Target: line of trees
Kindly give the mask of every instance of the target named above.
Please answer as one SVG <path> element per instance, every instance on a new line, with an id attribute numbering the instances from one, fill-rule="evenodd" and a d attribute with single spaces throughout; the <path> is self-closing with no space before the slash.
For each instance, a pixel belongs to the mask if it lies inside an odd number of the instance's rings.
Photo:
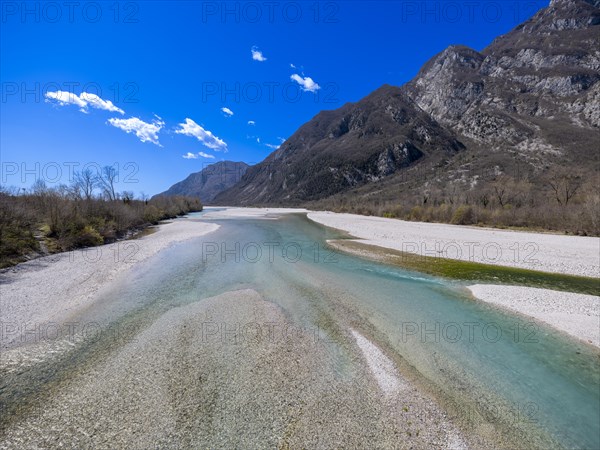
<path id="1" fill-rule="evenodd" d="M 48 187 L 43 180 L 37 180 L 29 190 L 0 187 L 0 267 L 6 267 L 40 254 L 52 253 L 108 243 L 128 236 L 152 224 L 188 213 L 202 210 L 200 199 L 189 197 L 161 197 L 150 200 L 142 193 L 137 199 L 132 191 L 117 192 L 118 170 L 106 165 L 98 175 L 89 169 L 75 174 L 70 184 Z"/>
<path id="2" fill-rule="evenodd" d="M 451 183 L 431 185 L 425 189 L 404 189 L 396 195 L 389 192 L 338 195 L 307 205 L 313 208 L 418 221 L 490 226 L 503 228 L 510 227 L 564 232 L 573 234 L 599 236 L 600 232 L 600 181 L 597 176 L 591 179 L 559 170 L 554 172 L 546 179 L 533 182 L 504 175 L 488 182 L 482 182 L 471 188 L 460 183 Z"/>

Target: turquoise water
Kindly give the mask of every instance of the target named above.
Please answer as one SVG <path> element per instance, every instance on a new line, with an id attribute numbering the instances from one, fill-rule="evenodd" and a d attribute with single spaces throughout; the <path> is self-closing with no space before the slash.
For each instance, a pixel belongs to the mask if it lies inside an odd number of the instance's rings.
<path id="1" fill-rule="evenodd" d="M 342 303 L 350 309 L 356 323 L 367 322 L 366 329 L 375 329 L 373 334 L 435 385 L 461 411 L 467 411 L 467 418 L 540 435 L 534 442 L 549 442 L 570 448 L 600 449 L 600 360 L 598 352 L 548 329 L 471 300 L 458 287 L 446 281 L 330 251 L 325 248 L 325 240 L 337 237 L 335 232 L 316 225 L 301 216 L 289 216 L 276 220 L 221 220 L 222 228 L 209 238 L 216 243 L 239 241 L 242 256 L 238 264 L 231 255 L 206 257 L 209 272 L 196 282 L 201 291 L 229 290 L 234 285 L 250 284 L 269 299 L 281 305 L 297 320 L 326 332 L 327 326 L 319 326 L 319 315 L 328 310 L 328 303 Z M 277 251 L 272 264 L 265 255 L 256 263 L 247 262 L 253 259 L 251 243 L 276 242 L 289 249 L 287 260 Z M 291 263 L 296 257 L 296 248 L 302 248 L 301 261 Z M 249 252 L 243 259 L 244 245 Z M 465 419 L 460 411 L 458 419 Z"/>
<path id="2" fill-rule="evenodd" d="M 595 349 L 568 339 L 551 329 L 540 327 L 469 298 L 459 285 L 433 277 L 329 251 L 325 240 L 340 237 L 337 232 L 314 224 L 303 215 L 291 215 L 270 219 L 206 219 L 202 213 L 190 216 L 222 225 L 216 232 L 172 247 L 134 268 L 127 280 L 115 287 L 81 317 L 105 323 L 130 325 L 132 330 L 141 330 L 169 309 L 236 289 L 253 288 L 266 299 L 281 306 L 289 320 L 303 329 L 314 330 L 315 336 L 331 345 L 332 364 L 338 364 L 341 372 L 352 370 L 352 363 L 342 337 L 350 326 L 374 341 L 396 361 L 402 374 L 420 384 L 439 398 L 455 422 L 474 433 L 491 428 L 509 436 L 508 441 L 523 448 L 545 448 L 554 447 L 600 449 L 600 356 Z M 82 349 L 80 355 L 60 364 L 78 365 L 108 351 L 105 344 L 99 342 Z M 29 383 L 47 383 L 46 375 L 30 378 Z M 44 373 L 59 374 L 61 370 L 47 369 Z"/>

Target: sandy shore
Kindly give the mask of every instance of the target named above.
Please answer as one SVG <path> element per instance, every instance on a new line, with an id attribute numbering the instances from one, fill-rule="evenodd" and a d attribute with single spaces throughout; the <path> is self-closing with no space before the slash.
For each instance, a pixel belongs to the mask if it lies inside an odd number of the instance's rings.
<path id="1" fill-rule="evenodd" d="M 557 273 L 594 277 L 598 277 L 600 269 L 600 238 L 568 236 L 511 231 L 474 227 L 412 222 L 391 219 L 325 212 L 309 212 L 308 217 L 318 223 L 345 231 L 353 236 L 361 238 L 361 242 L 379 247 L 409 252 L 427 256 L 433 256 Z M 480 285 L 468 286 L 474 296 L 478 299 L 538 320 L 587 343 L 600 347 L 600 297 L 595 296 L 519 286 Z M 515 251 L 518 247 L 519 251 L 518 258 Z"/>
<path id="2" fill-rule="evenodd" d="M 427 256 L 439 257 L 521 268 L 540 271 L 600 278 L 600 238 L 558 235 L 501 230 L 497 229 L 443 224 L 412 222 L 384 218 L 326 212 L 310 212 L 307 217 L 318 223 L 345 231 L 371 245 Z"/>
<path id="3" fill-rule="evenodd" d="M 115 280 L 136 264 L 147 259 L 175 243 L 201 236 L 216 230 L 219 226 L 181 217 L 169 223 L 159 225 L 156 232 L 139 239 L 123 241 L 112 244 L 53 255 L 33 260 L 2 271 L 0 275 L 0 317 L 6 329 L 2 336 L 0 349 L 24 343 L 30 337 L 35 339 L 35 333 L 27 333 L 26 330 L 35 330 L 36 324 L 53 322 L 64 323 L 65 319 L 93 303 L 99 290 Z"/>
<path id="4" fill-rule="evenodd" d="M 588 343 L 600 347 L 600 297 L 595 296 L 563 292 L 534 288 L 525 288 L 518 286 L 484 285 L 474 285 L 468 287 L 475 297 L 503 308 L 523 314 L 541 321 Z"/>

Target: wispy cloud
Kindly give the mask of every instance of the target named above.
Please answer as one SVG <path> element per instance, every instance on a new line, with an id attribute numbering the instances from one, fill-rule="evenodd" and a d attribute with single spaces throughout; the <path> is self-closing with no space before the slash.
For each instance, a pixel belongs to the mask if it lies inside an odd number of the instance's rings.
<path id="1" fill-rule="evenodd" d="M 264 145 L 269 148 L 275 150 L 279 149 L 281 145 L 281 144 L 285 142 L 285 139 L 281 137 L 277 137 L 278 140 L 280 140 L 280 144 L 275 144 L 265 143 Z"/>
<path id="2" fill-rule="evenodd" d="M 138 118 L 134 117 L 127 119 L 112 118 L 108 120 L 109 124 L 126 132 L 127 133 L 134 133 L 139 138 L 141 142 L 150 142 L 156 145 L 161 146 L 158 139 L 158 134 L 165 124 L 160 117 L 156 116 L 156 119 L 151 123 L 145 122 Z"/>
<path id="3" fill-rule="evenodd" d="M 257 123 L 256 122 L 252 120 L 249 120 L 247 123 L 248 125 L 253 126 Z"/>
<path id="4" fill-rule="evenodd" d="M 49 102 L 53 102 L 61 106 L 63 106 L 71 104 L 79 107 L 81 112 L 88 113 L 88 107 L 124 114 L 123 110 L 117 107 L 109 100 L 104 100 L 94 93 L 82 92 L 79 96 L 71 92 L 63 91 L 59 91 L 49 92 L 45 93 L 46 101 Z"/>
<path id="5" fill-rule="evenodd" d="M 215 157 L 216 156 L 212 155 L 202 152 L 198 152 L 197 154 L 189 152 L 187 154 L 182 156 L 185 159 L 197 159 L 200 157 L 211 159 L 214 159 Z"/>
<path id="6" fill-rule="evenodd" d="M 179 128 L 174 131 L 177 133 L 196 138 L 199 141 L 205 146 L 214 150 L 221 151 L 227 151 L 227 144 L 221 139 L 212 134 L 210 131 L 206 130 L 191 119 L 186 117 L 185 122 L 178 124 Z"/>
<path id="7" fill-rule="evenodd" d="M 259 49 L 255 46 L 251 48 L 252 59 L 256 61 L 263 62 L 267 60 L 267 59 Z"/>
<path id="8" fill-rule="evenodd" d="M 47 102 L 54 101 L 61 106 L 72 104 L 77 106 L 83 109 L 87 107 L 87 102 L 86 102 L 79 98 L 79 96 L 71 92 L 63 91 L 56 91 L 54 92 L 49 92 L 45 93 L 46 100 Z"/>
<path id="9" fill-rule="evenodd" d="M 312 78 L 308 77 L 303 77 L 297 74 L 293 74 L 290 78 L 298 83 L 304 91 L 315 92 L 321 88 Z"/>
<path id="10" fill-rule="evenodd" d="M 125 114 L 123 110 L 117 107 L 109 100 L 104 100 L 97 95 L 96 94 L 83 92 L 80 96 L 80 99 L 86 101 L 88 105 L 98 109 L 101 109 L 113 112 L 117 112 L 121 114 Z"/>
<path id="11" fill-rule="evenodd" d="M 222 107 L 221 110 L 226 116 L 230 117 L 234 115 L 233 111 L 230 109 L 226 107 Z"/>

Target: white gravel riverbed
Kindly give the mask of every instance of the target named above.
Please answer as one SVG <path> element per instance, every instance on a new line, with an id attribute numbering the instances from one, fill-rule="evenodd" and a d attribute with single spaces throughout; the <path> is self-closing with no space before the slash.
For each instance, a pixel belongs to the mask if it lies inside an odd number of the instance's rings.
<path id="1" fill-rule="evenodd" d="M 0 318 L 4 325 L 0 349 L 4 349 L 24 343 L 29 339 L 35 339 L 35 331 L 40 324 L 57 323 L 63 324 L 73 315 L 93 303 L 100 290 L 123 275 L 136 264 L 147 259 L 175 243 L 201 236 L 216 230 L 220 226 L 185 218 L 181 218 L 159 225 L 156 232 L 138 239 L 122 241 L 111 244 L 48 256 L 29 261 L 0 272 Z"/>
<path id="2" fill-rule="evenodd" d="M 317 223 L 344 231 L 360 239 L 360 242 L 384 248 L 431 256 L 557 273 L 593 277 L 600 277 L 600 238 L 559 235 L 432 223 L 411 222 L 393 219 L 327 212 L 309 212 L 308 217 Z M 600 297 L 596 296 L 519 286 L 504 286 L 479 284 L 468 287 L 477 299 L 533 318 L 595 346 L 600 346 Z"/>

